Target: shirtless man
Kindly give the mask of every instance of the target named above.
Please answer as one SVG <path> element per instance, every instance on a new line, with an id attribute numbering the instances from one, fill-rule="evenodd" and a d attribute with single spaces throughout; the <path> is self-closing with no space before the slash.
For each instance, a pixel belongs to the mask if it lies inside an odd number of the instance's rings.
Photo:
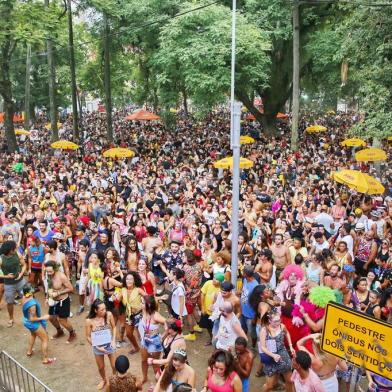
<path id="1" fill-rule="evenodd" d="M 336 367 L 343 371 L 347 371 L 347 366 L 346 362 L 330 354 L 321 351 L 319 341 L 321 337 L 321 333 L 316 333 L 304 337 L 297 342 L 297 346 L 298 350 L 305 351 L 310 355 L 312 363 L 311 366 L 312 370 L 318 375 L 324 387 L 326 392 L 335 392 L 339 390 L 338 381 L 336 375 Z M 305 346 L 305 341 L 312 339 L 314 354 L 307 350 Z"/>
<path id="2" fill-rule="evenodd" d="M 329 287 L 334 290 L 340 290 L 342 293 L 344 297 L 344 302 L 346 305 L 350 301 L 350 297 L 351 297 L 350 291 L 347 287 L 345 280 L 338 276 L 341 270 L 340 266 L 337 264 L 332 264 L 329 269 L 329 273 L 328 275 L 324 277 L 324 286 Z"/>
<path id="3" fill-rule="evenodd" d="M 255 273 L 258 273 L 260 277 L 260 284 L 264 284 L 266 285 L 270 284 L 271 279 L 273 274 L 273 265 L 272 254 L 271 250 L 267 249 L 266 248 L 263 252 L 258 255 L 258 263 L 255 267 Z"/>
<path id="4" fill-rule="evenodd" d="M 53 338 L 58 338 L 64 335 L 63 326 L 69 333 L 67 343 L 69 343 L 76 339 L 76 334 L 72 326 L 68 321 L 70 314 L 70 299 L 69 295 L 73 290 L 72 284 L 64 273 L 58 270 L 58 265 L 53 261 L 51 260 L 45 263 L 45 268 L 48 281 L 47 300 L 49 308 L 50 321 L 57 331 Z"/>
<path id="5" fill-rule="evenodd" d="M 242 392 L 249 392 L 249 379 L 252 369 L 254 360 L 254 356 L 251 351 L 247 347 L 247 341 L 242 337 L 237 337 L 235 344 L 235 357 L 234 364 L 235 370 L 239 376 L 242 382 Z"/>
<path id="6" fill-rule="evenodd" d="M 54 263 L 58 265 L 59 271 L 64 272 L 68 279 L 70 278 L 69 264 L 65 254 L 59 251 L 57 242 L 54 240 L 48 240 L 45 246 L 46 253 L 47 252 L 45 256 L 45 263 L 49 261 L 53 261 Z"/>
<path id="7" fill-rule="evenodd" d="M 148 233 L 147 237 L 143 238 L 141 243 L 145 254 L 151 259 L 153 253 L 155 249 L 161 245 L 162 245 L 162 239 L 154 235 L 158 232 L 156 228 L 152 226 L 148 226 L 147 229 L 147 233 Z"/>
<path id="8" fill-rule="evenodd" d="M 271 244 L 270 249 L 273 255 L 276 268 L 277 282 L 279 281 L 279 277 L 281 273 L 286 266 L 291 263 L 290 258 L 289 252 L 287 247 L 284 243 L 284 239 L 282 234 L 275 234 L 274 238 L 274 242 Z"/>

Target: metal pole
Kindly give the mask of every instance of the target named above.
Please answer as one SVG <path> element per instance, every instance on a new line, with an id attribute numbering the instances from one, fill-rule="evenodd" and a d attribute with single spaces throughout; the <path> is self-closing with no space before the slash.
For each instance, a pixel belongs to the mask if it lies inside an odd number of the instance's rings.
<path id="1" fill-rule="evenodd" d="M 232 234 L 231 241 L 232 239 L 231 260 L 231 278 L 235 288 L 237 283 L 238 263 L 238 247 L 239 225 L 239 207 L 240 185 L 240 129 L 241 107 L 241 102 L 234 102 L 233 123 L 233 139 L 232 143 L 233 161 L 232 186 Z"/>
<path id="2" fill-rule="evenodd" d="M 110 59 L 110 28 L 106 12 L 104 14 L 104 76 L 105 98 L 106 113 L 107 133 L 107 137 L 109 142 L 113 142 L 112 112 L 111 80 Z"/>
<path id="3" fill-rule="evenodd" d="M 71 4 L 71 0 L 67 0 L 68 15 L 69 51 L 69 60 L 71 75 L 71 92 L 72 100 L 73 122 L 73 134 L 76 142 L 78 141 L 79 137 L 78 111 L 77 102 L 77 94 L 75 62 L 74 50 L 73 29 L 72 11 Z"/>
<path id="4" fill-rule="evenodd" d="M 359 369 L 358 367 L 354 366 L 353 365 L 353 369 L 350 381 L 350 387 L 349 392 L 355 392 L 356 390 L 356 381 L 358 377 Z"/>
<path id="5" fill-rule="evenodd" d="M 233 0 L 232 5 L 232 35 L 231 80 L 231 106 L 230 137 L 233 160 L 232 187 L 232 215 L 231 219 L 232 225 L 231 242 L 232 240 L 231 259 L 231 279 L 234 286 L 236 289 L 238 266 L 238 238 L 239 224 L 238 220 L 239 210 L 239 199 L 240 177 L 240 125 L 241 107 L 240 103 L 235 102 L 235 73 L 236 51 L 236 9 L 237 7 L 236 0 Z"/>
<path id="6" fill-rule="evenodd" d="M 233 132 L 234 128 L 233 123 L 234 119 L 233 115 L 234 115 L 235 90 L 235 73 L 236 51 L 236 0 L 233 0 L 232 7 L 232 36 L 231 59 L 231 90 L 230 111 L 231 115 L 230 128 L 231 136 L 230 140 L 231 146 L 231 150 L 233 147 L 233 136 L 234 138 Z"/>
<path id="7" fill-rule="evenodd" d="M 300 58 L 299 47 L 300 43 L 299 24 L 299 1 L 295 0 L 293 6 L 293 85 L 292 108 L 292 124 L 291 145 L 291 149 L 296 152 L 298 148 L 298 134 L 299 112 L 299 108 L 300 90 L 299 85 L 300 67 L 299 62 Z"/>
<path id="8" fill-rule="evenodd" d="M 29 43 L 27 46 L 26 63 L 25 84 L 25 109 L 24 126 L 25 130 L 29 130 L 30 128 L 30 108 L 31 86 L 31 80 L 30 82 L 31 76 L 31 46 Z"/>

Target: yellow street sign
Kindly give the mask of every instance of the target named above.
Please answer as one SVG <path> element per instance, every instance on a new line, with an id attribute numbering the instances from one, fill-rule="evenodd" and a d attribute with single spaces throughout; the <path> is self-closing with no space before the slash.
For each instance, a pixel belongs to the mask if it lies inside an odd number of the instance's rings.
<path id="1" fill-rule="evenodd" d="M 326 310 L 321 346 L 322 350 L 335 356 L 348 361 L 359 367 L 364 368 L 372 372 L 380 375 L 392 381 L 392 325 L 378 319 L 373 318 L 363 313 L 358 312 L 344 306 L 333 303 L 328 303 Z"/>

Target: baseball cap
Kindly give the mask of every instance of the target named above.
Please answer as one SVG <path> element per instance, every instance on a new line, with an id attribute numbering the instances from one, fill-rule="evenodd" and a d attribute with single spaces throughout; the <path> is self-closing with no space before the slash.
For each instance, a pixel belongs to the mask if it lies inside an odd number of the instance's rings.
<path id="1" fill-rule="evenodd" d="M 227 281 L 223 281 L 225 282 L 222 282 L 221 286 L 221 290 L 224 291 L 228 292 L 232 291 L 234 287 L 232 283 Z"/>
<path id="2" fill-rule="evenodd" d="M 85 232 L 86 229 L 85 226 L 81 225 L 78 225 L 76 229 L 76 231 L 81 231 Z"/>
<path id="3" fill-rule="evenodd" d="M 355 231 L 358 231 L 365 230 L 365 226 L 364 223 L 359 222 L 359 224 L 358 222 L 355 226 Z"/>
<path id="4" fill-rule="evenodd" d="M 220 272 L 218 272 L 214 274 L 214 279 L 222 283 L 224 280 L 224 274 Z"/>
<path id="5" fill-rule="evenodd" d="M 379 217 L 381 216 L 380 211 L 374 210 L 372 212 L 371 210 L 371 215 L 375 217 Z"/>
<path id="6" fill-rule="evenodd" d="M 363 212 L 361 208 L 356 208 L 354 211 L 354 212 L 356 216 L 360 216 L 362 213 Z"/>

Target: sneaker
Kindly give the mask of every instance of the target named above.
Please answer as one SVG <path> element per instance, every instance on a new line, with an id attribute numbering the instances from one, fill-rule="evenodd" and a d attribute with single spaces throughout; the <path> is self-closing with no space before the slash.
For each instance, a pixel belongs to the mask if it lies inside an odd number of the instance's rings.
<path id="1" fill-rule="evenodd" d="M 71 319 L 74 315 L 71 311 L 69 316 Z"/>
<path id="2" fill-rule="evenodd" d="M 191 334 L 184 335 L 184 340 L 189 341 L 195 341 L 196 339 L 196 335 L 193 333 Z"/>
<path id="3" fill-rule="evenodd" d="M 84 310 L 84 306 L 80 306 L 78 311 L 77 314 L 78 315 L 79 315 L 84 312 L 85 308 Z"/>
<path id="4" fill-rule="evenodd" d="M 199 325 L 195 325 L 193 328 L 194 333 L 195 332 L 199 332 L 199 333 L 203 332 L 203 330 Z"/>

